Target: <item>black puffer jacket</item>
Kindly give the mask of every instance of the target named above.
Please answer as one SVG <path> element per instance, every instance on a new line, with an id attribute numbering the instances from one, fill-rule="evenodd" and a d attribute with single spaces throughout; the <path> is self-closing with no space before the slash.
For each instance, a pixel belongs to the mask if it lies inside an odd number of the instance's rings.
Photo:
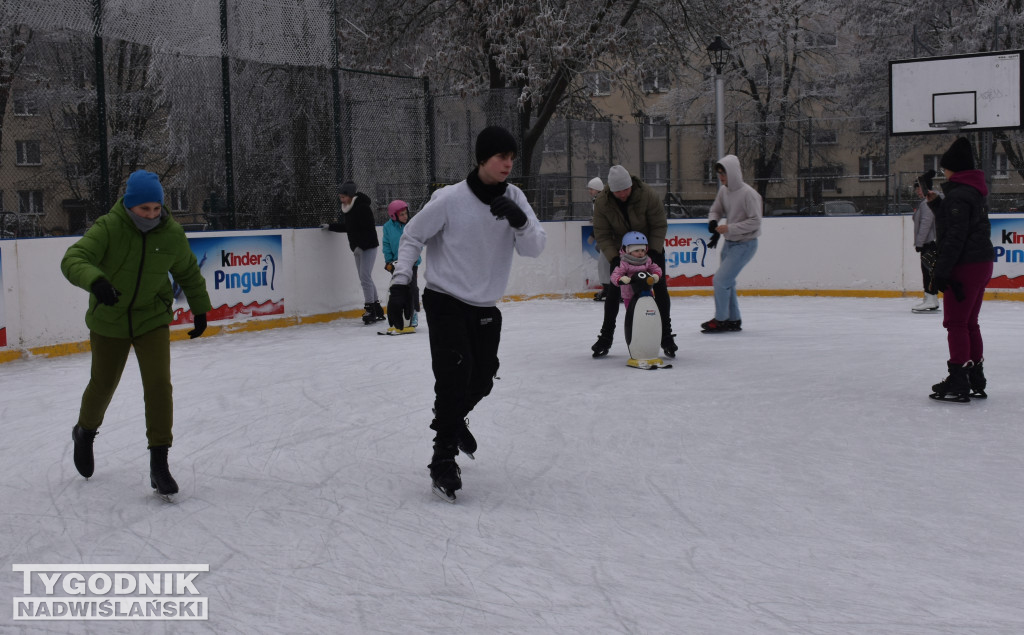
<path id="1" fill-rule="evenodd" d="M 954 266 L 963 263 L 994 261 L 995 255 L 991 239 L 991 229 L 988 217 L 986 200 L 987 190 L 983 173 L 979 170 L 965 170 L 954 174 L 948 181 L 942 184 L 945 197 L 929 203 L 935 215 L 936 236 L 938 245 L 938 255 L 934 272 L 937 277 L 950 278 Z"/>
<path id="2" fill-rule="evenodd" d="M 353 252 L 358 247 L 365 251 L 374 250 L 379 246 L 375 222 L 371 205 L 371 199 L 366 195 L 360 192 L 355 195 L 352 208 L 346 213 L 342 214 L 343 222 L 329 224 L 328 229 L 335 232 L 347 232 L 349 245 Z"/>

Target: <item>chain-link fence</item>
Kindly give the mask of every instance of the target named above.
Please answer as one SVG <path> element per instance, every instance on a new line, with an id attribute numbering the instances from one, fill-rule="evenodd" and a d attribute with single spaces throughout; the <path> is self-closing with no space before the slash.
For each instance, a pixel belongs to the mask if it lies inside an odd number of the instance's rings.
<path id="1" fill-rule="evenodd" d="M 338 0 L 281 3 L 241 0 L 182 4 L 134 0 L 7 0 L 0 4 L 0 239 L 81 232 L 116 201 L 130 172 L 142 168 L 158 172 L 165 187 L 165 203 L 190 231 L 314 226 L 338 217 L 337 186 L 350 179 L 372 199 L 378 222 L 386 220 L 386 204 L 399 197 L 417 211 L 438 186 L 462 180 L 473 166 L 475 135 L 487 125 L 502 124 L 521 138 L 524 133 L 516 90 L 495 90 L 479 96 L 437 94 L 428 79 L 369 73 L 337 68 Z M 767 215 L 903 213 L 915 202 L 909 188 L 918 172 L 936 163 L 950 138 L 888 139 L 884 121 L 853 117 L 764 123 L 728 122 L 725 132 L 727 151 L 740 156 L 746 180 L 764 193 Z M 518 160 L 510 179 L 524 189 L 541 220 L 590 219 L 592 206 L 586 183 L 595 176 L 606 179 L 610 165 L 622 164 L 662 195 L 671 218 L 704 218 L 717 190 L 713 124 L 671 124 L 667 118 L 635 114 L 598 121 L 551 120 L 532 151 L 530 175 Z M 1020 211 L 1024 188 L 1003 157 L 994 165 L 991 203 L 994 211 Z"/>

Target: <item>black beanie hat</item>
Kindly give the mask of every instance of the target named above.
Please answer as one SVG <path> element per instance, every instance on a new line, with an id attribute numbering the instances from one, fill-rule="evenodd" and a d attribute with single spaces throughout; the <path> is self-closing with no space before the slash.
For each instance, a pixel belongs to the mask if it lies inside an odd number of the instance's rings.
<path id="1" fill-rule="evenodd" d="M 475 148 L 476 157 L 478 164 L 484 163 L 492 156 L 509 152 L 518 154 L 518 146 L 515 137 L 507 130 L 499 126 L 489 126 L 482 130 L 477 137 Z"/>
<path id="2" fill-rule="evenodd" d="M 940 167 L 955 172 L 975 169 L 973 150 L 970 141 L 965 137 L 958 138 L 942 156 L 940 160 Z"/>
<path id="3" fill-rule="evenodd" d="M 918 176 L 918 181 L 923 183 L 925 188 L 928 190 L 931 190 L 933 186 L 933 180 L 937 173 L 933 170 L 929 170 L 919 177 Z"/>

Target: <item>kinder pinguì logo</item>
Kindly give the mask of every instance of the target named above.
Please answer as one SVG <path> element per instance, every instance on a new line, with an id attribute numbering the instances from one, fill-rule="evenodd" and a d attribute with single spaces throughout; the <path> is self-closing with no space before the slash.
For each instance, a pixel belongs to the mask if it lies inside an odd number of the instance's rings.
<path id="1" fill-rule="evenodd" d="M 1014 263 L 1019 263 L 1024 262 L 1024 248 L 1017 248 L 1007 247 L 1007 245 L 1024 245 L 1024 233 L 1010 230 L 1002 229 L 999 243 L 995 247 L 995 258 L 997 262 Z"/>
<path id="2" fill-rule="evenodd" d="M 248 293 L 255 288 L 267 287 L 273 291 L 276 266 L 272 255 L 247 252 L 243 254 L 237 254 L 231 251 L 221 250 L 220 268 L 214 270 L 214 288 L 218 290 L 223 289 L 239 289 L 244 293 Z M 236 269 L 249 269 L 245 271 L 236 271 Z"/>

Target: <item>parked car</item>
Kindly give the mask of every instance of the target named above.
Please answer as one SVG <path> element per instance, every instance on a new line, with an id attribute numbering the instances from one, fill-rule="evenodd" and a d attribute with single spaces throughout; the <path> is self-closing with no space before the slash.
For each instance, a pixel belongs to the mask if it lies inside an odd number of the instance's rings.
<path id="1" fill-rule="evenodd" d="M 854 216 L 862 213 L 852 201 L 842 200 L 830 200 L 800 210 L 800 215 L 835 216 Z"/>
<path id="2" fill-rule="evenodd" d="M 765 215 L 770 216 L 796 216 L 801 214 L 798 210 L 789 208 L 782 208 L 778 209 L 772 209 Z"/>

